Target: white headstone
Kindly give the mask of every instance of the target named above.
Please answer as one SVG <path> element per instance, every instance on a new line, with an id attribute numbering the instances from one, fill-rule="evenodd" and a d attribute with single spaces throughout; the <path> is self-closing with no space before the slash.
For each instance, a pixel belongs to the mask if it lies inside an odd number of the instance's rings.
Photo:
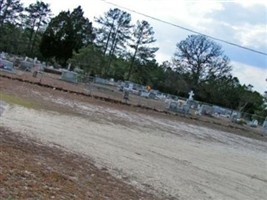
<path id="1" fill-rule="evenodd" d="M 0 58 L 6 59 L 6 56 L 4 52 L 1 52 Z"/>
<path id="2" fill-rule="evenodd" d="M 258 126 L 258 120 L 253 120 L 253 122 L 252 122 L 254 126 Z"/>
<path id="3" fill-rule="evenodd" d="M 37 61 L 37 57 L 35 57 L 33 62 L 35 65 Z"/>
<path id="4" fill-rule="evenodd" d="M 73 83 L 77 83 L 78 81 L 78 74 L 76 72 L 68 71 L 63 71 L 61 77 L 62 80 L 68 81 Z"/>
<path id="5" fill-rule="evenodd" d="M 69 63 L 68 66 L 68 71 L 70 71 L 71 65 L 71 63 Z"/>
<path id="6" fill-rule="evenodd" d="M 189 94 L 189 98 L 187 99 L 192 100 L 193 100 L 194 92 L 192 90 L 187 94 Z"/>
<path id="7" fill-rule="evenodd" d="M 262 127 L 262 133 L 263 135 L 267 135 L 267 119 L 265 119 L 265 120 Z"/>

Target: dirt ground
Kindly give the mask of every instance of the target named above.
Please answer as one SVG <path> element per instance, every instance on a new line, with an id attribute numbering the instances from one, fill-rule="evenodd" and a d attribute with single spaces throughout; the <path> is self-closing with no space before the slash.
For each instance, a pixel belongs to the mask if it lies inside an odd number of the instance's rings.
<path id="1" fill-rule="evenodd" d="M 51 147 L 45 146 L 39 141 L 35 140 L 17 133 L 11 132 L 3 128 L 0 128 L 0 189 L 0 199 L 76 199 L 156 199 L 156 197 L 136 189 L 132 186 L 126 184 L 110 175 L 105 168 L 99 169 L 94 166 L 89 160 L 81 156 L 69 153 L 57 147 Z"/>
<path id="2" fill-rule="evenodd" d="M 95 196 L 91 199 L 154 199 L 158 198 L 169 199 L 264 199 L 267 194 L 267 153 L 266 137 L 262 137 L 258 132 L 240 126 L 225 124 L 219 124 L 209 119 L 193 119 L 145 110 L 140 108 L 100 101 L 96 99 L 62 92 L 12 80 L 0 78 L 1 99 L 9 103 L 1 103 L 0 109 L 1 117 L 0 125 L 6 128 L 1 132 L 16 133 L 13 139 L 19 145 L 21 141 L 17 138 L 30 138 L 43 148 L 48 149 L 57 147 L 56 154 L 63 155 L 57 151 L 61 151 L 64 155 L 78 157 L 76 164 L 96 166 L 97 171 L 113 178 L 114 185 L 119 187 L 115 181 L 119 181 L 122 187 L 117 191 L 124 191 L 122 195 L 116 192 L 113 196 L 105 197 L 106 193 L 114 191 L 107 180 L 107 187 L 97 186 L 105 196 Z M 59 157 L 60 162 L 47 162 L 47 168 L 57 168 L 61 162 L 65 163 Z M 77 171 L 72 168 L 77 176 L 86 178 L 84 168 Z M 3 155 L 18 155 L 10 150 L 1 150 L 1 160 Z M 22 151 L 27 147 L 18 145 L 14 145 L 15 152 Z M 80 187 L 84 182 L 78 179 L 72 187 Z M 36 150 L 29 158 L 43 154 Z M 1 186 L 0 192 L 9 191 L 11 187 L 5 186 L 3 190 Z M 135 196 L 127 190 L 121 188 L 128 188 L 135 191 Z M 68 159 L 70 165 L 64 164 L 59 166 L 73 166 L 72 160 Z M 25 154 L 18 158 L 28 161 Z M 156 196 L 151 196 L 141 191 L 146 191 Z M 2 170 L 9 170 L 9 166 L 3 168 L 0 164 Z M 56 182 L 50 178 L 46 183 Z M 51 160 L 51 153 L 45 158 Z M 17 176 L 9 173 L 14 180 Z M 4 139 L 3 145 L 7 143 L 8 139 Z M 7 163 L 11 160 L 6 157 Z M 102 179 L 105 183 L 106 176 Z M 15 168 L 21 168 L 18 164 Z M 65 192 L 69 195 L 73 192 Z M 61 187 L 59 191 L 64 191 Z"/>

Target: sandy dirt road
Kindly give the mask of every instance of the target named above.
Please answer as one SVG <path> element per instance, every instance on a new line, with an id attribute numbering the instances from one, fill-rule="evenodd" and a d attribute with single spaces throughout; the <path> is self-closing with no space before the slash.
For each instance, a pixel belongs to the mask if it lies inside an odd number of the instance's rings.
<path id="1" fill-rule="evenodd" d="M 0 125 L 38 139 L 50 145 L 59 145 L 68 150 L 85 155 L 94 160 L 97 166 L 106 168 L 114 175 L 121 178 L 135 186 L 160 195 L 170 195 L 177 199 L 241 199 L 246 200 L 267 198 L 267 143 L 216 130 L 180 122 L 180 123 L 165 119 L 99 106 L 58 98 L 50 101 L 74 109 L 80 115 L 69 115 L 51 111 L 37 110 L 1 103 L 2 111 Z"/>

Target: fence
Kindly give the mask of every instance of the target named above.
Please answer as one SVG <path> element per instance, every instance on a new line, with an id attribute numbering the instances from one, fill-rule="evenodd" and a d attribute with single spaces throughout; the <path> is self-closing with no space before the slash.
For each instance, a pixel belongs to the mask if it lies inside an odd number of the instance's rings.
<path id="1" fill-rule="evenodd" d="M 267 122 L 264 124 L 266 120 L 266 116 L 259 116 L 254 114 L 244 113 L 238 111 L 220 107 L 215 105 L 205 103 L 174 96 L 165 97 L 161 96 L 161 98 L 154 96 L 152 98 L 139 96 L 137 93 L 130 93 L 128 100 L 124 99 L 124 93 L 116 82 L 98 78 L 87 78 L 85 82 L 73 83 L 61 80 L 61 75 L 57 74 L 49 73 L 43 71 L 39 73 L 35 74 L 26 70 L 21 70 L 17 69 L 15 74 L 4 72 L 0 72 L 0 75 L 32 83 L 65 91 L 92 96 L 119 103 L 128 104 L 134 106 L 155 110 L 160 112 L 169 113 L 186 117 L 197 118 L 203 120 L 210 121 L 228 126 L 235 124 L 236 125 L 249 129 L 251 128 L 256 129 L 261 132 L 266 132 L 267 128 Z"/>

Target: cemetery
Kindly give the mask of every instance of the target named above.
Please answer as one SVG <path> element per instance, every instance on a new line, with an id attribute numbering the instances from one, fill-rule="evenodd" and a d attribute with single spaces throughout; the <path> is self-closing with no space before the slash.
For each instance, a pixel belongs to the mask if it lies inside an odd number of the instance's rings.
<path id="1" fill-rule="evenodd" d="M 163 112 L 168 112 L 191 116 L 195 118 L 209 117 L 215 120 L 220 120 L 222 124 L 228 122 L 250 127 L 259 128 L 263 125 L 264 118 L 257 119 L 257 120 L 250 116 L 246 116 L 243 118 L 242 114 L 237 111 L 208 104 L 194 100 L 194 92 L 190 91 L 187 98 L 176 97 L 168 94 L 164 94 L 157 90 L 149 89 L 146 86 L 127 81 L 123 82 L 121 81 L 117 82 L 112 79 L 106 79 L 99 77 L 93 77 L 81 80 L 79 73 L 79 68 L 75 71 L 70 71 L 63 69 L 56 69 L 50 66 L 46 66 L 45 63 L 41 63 L 37 58 L 32 59 L 27 57 L 22 58 L 13 57 L 1 52 L 0 71 L 11 73 L 10 75 L 3 75 L 6 76 L 20 77 L 23 80 L 28 80 L 34 83 L 48 85 L 52 88 L 57 88 L 61 90 L 74 92 L 87 95 L 92 95 L 100 98 L 113 99 L 113 101 L 125 103 L 124 96 L 126 90 L 129 94 L 127 100 L 127 104 L 131 104 L 137 106 L 145 107 Z"/>
<path id="2" fill-rule="evenodd" d="M 55 144 L 76 153 L 91 157 L 97 165 L 108 170 L 115 177 L 127 176 L 127 179 L 133 181 L 140 186 L 145 183 L 150 187 L 174 197 L 178 194 L 186 197 L 186 193 L 178 191 L 177 186 L 172 180 L 182 182 L 181 190 L 186 191 L 185 185 L 189 182 L 195 187 L 201 186 L 203 178 L 217 180 L 210 183 L 205 183 L 206 187 L 211 188 L 215 191 L 216 195 L 221 197 L 233 194 L 238 198 L 244 194 L 251 200 L 252 189 L 248 188 L 251 183 L 241 173 L 246 173 L 255 178 L 254 183 L 257 187 L 263 187 L 265 183 L 258 181 L 258 177 L 266 180 L 261 163 L 265 156 L 267 137 L 267 119 L 257 119 L 252 116 L 247 116 L 240 112 L 214 105 L 205 104 L 194 99 L 194 91 L 190 91 L 186 98 L 162 93 L 138 84 L 126 82 L 117 82 L 112 79 L 105 79 L 98 77 L 88 77 L 87 82 L 80 82 L 79 74 L 73 71 L 54 69 L 50 67 L 40 67 L 38 60 L 21 58 L 24 68 L 14 65 L 14 73 L 0 70 L 0 85 L 1 93 L 6 95 L 0 95 L 0 109 L 1 125 L 16 133 L 22 131 L 23 137 L 33 137 L 45 142 Z M 240 169 L 227 178 L 221 178 L 227 173 L 229 168 Z M 241 192 L 236 193 L 234 187 L 228 187 L 229 183 L 234 183 L 239 186 Z M 264 192 L 258 192 L 256 196 L 260 199 L 265 196 Z M 200 197 L 205 199 L 207 194 L 195 193 Z M 249 163 L 250 167 L 249 171 L 242 167 Z M 159 176 L 161 182 L 149 178 Z M 66 157 L 62 156 L 57 158 L 61 162 Z M 171 166 L 177 166 L 182 173 L 177 173 L 177 169 Z M 60 170 L 67 174 L 66 166 Z M 227 155 L 227 159 L 222 161 L 221 157 Z M 12 66 L 16 62 L 6 61 Z M 246 159 L 239 159 L 240 155 L 244 155 Z M 99 170 L 92 173 L 101 175 Z M 175 154 L 171 152 L 184 152 L 181 154 Z M 123 169 L 124 175 L 117 169 Z M 232 180 L 232 176 L 236 177 L 237 181 Z M 15 97 L 22 100 L 14 101 Z M 147 165 L 148 161 L 154 165 Z M 134 171 L 135 178 L 131 178 Z M 209 196 L 214 194 L 206 192 Z M 221 170 L 216 170 L 219 165 Z M 192 172 L 197 175 L 192 177 Z M 207 168 L 206 162 L 210 163 Z M 166 186 L 167 190 L 161 187 Z M 8 103 L 2 104 L 3 101 Z"/>
<path id="3" fill-rule="evenodd" d="M 109 1 L 101 0 L 91 3 L 79 1 L 48 1 L 6 0 L 0 2 L 0 200 L 31 199 L 154 200 L 262 200 L 267 198 L 267 84 L 266 69 L 266 16 L 267 4 L 258 2 L 234 2 L 233 6 L 223 1 L 210 2 L 180 1 L 139 1 Z"/>

